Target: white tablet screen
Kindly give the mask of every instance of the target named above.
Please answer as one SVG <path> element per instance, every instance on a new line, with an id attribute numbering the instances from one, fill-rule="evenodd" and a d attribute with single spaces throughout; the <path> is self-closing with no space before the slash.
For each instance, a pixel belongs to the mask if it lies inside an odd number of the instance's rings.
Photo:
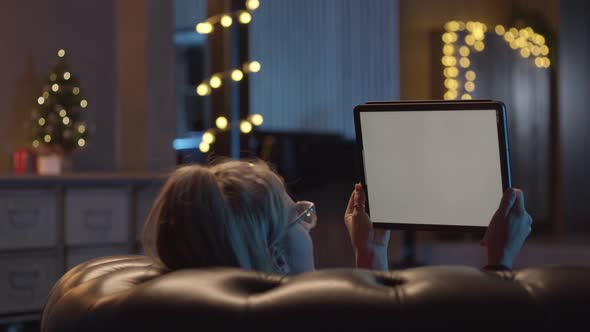
<path id="1" fill-rule="evenodd" d="M 495 110 L 476 110 L 472 111 L 419 111 L 385 112 L 360 112 L 360 120 L 362 135 L 365 178 L 372 222 L 468 226 L 487 226 L 500 201 L 502 194 L 502 177 Z"/>

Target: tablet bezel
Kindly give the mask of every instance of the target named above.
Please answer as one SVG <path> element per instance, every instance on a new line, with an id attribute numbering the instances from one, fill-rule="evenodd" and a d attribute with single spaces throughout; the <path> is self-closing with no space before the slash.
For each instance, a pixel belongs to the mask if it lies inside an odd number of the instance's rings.
<path id="1" fill-rule="evenodd" d="M 510 152 L 508 134 L 506 108 L 503 102 L 491 101 L 473 100 L 472 102 L 464 101 L 459 102 L 453 101 L 417 101 L 407 102 L 401 101 L 397 102 L 381 103 L 374 102 L 357 105 L 354 109 L 354 120 L 356 140 L 355 149 L 356 157 L 359 164 L 359 177 L 365 193 L 366 201 L 366 211 L 370 216 L 370 199 L 366 184 L 363 150 L 362 132 L 360 124 L 360 113 L 367 112 L 387 112 L 422 111 L 473 111 L 496 110 L 499 149 L 502 178 L 502 186 L 504 191 L 512 186 L 510 159 Z M 379 228 L 406 230 L 445 231 L 453 231 L 479 233 L 485 232 L 488 226 L 473 226 L 451 225 L 427 224 L 387 223 L 372 222 L 374 227 Z"/>

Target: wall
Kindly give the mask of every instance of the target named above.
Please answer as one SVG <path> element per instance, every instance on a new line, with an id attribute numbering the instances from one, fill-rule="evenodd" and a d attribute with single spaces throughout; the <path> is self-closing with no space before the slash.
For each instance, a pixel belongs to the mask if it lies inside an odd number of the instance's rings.
<path id="1" fill-rule="evenodd" d="M 57 60 L 57 50 L 63 48 L 67 51 L 69 64 L 73 73 L 80 79 L 82 92 L 90 103 L 87 112 L 87 121 L 90 125 L 92 135 L 86 148 L 75 155 L 75 168 L 81 170 L 112 170 L 116 168 L 115 156 L 112 152 L 115 146 L 115 136 L 112 131 L 115 117 L 115 68 L 116 58 L 114 50 L 115 31 L 114 18 L 114 1 L 85 1 L 57 0 L 49 2 L 43 2 L 32 0 L 24 0 L 2 5 L 0 12 L 0 76 L 0 172 L 7 172 L 11 170 L 10 158 L 13 150 L 21 146 L 30 146 L 23 126 L 30 115 L 31 109 L 42 90 L 42 81 L 49 73 L 50 69 Z"/>
<path id="2" fill-rule="evenodd" d="M 117 2 L 117 104 L 116 135 L 117 139 L 116 154 L 118 169 L 123 171 L 168 170 L 176 164 L 172 144 L 175 134 L 176 111 L 175 105 L 174 58 L 174 13 L 173 2 L 153 0 L 128 0 Z"/>
<path id="3" fill-rule="evenodd" d="M 564 213 L 567 229 L 572 230 L 582 229 L 590 230 L 589 216 L 590 212 L 590 178 L 587 173 L 590 168 L 590 156 L 588 152 L 588 142 L 590 142 L 590 97 L 588 93 L 590 86 L 590 46 L 587 41 L 590 31 L 590 2 L 579 0 L 570 0 L 560 2 L 560 17 L 559 70 L 559 88 L 560 130 L 562 134 L 562 142 Z"/>
<path id="4" fill-rule="evenodd" d="M 324 1 L 310 0 L 275 0 L 261 2 L 261 7 L 254 13 L 250 29 L 250 57 L 261 62 L 262 69 L 259 73 L 251 75 L 250 112 L 260 113 L 265 117 L 264 130 L 307 132 L 317 132 L 341 134 L 348 138 L 354 138 L 352 110 L 354 106 L 368 100 L 399 99 L 398 1 L 384 0 L 328 0 Z"/>

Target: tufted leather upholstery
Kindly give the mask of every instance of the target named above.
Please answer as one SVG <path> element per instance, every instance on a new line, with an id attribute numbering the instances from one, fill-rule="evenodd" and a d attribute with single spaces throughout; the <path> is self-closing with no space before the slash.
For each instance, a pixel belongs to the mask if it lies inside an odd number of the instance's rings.
<path id="1" fill-rule="evenodd" d="M 155 265 L 149 258 L 142 256 L 111 256 L 88 261 L 70 270 L 54 285 L 43 311 L 42 331 L 109 331 L 180 331 L 219 330 L 293 331 L 324 330 L 365 331 L 385 328 L 398 331 L 435 329 L 456 331 L 509 330 L 531 331 L 548 329 L 563 330 L 568 326 L 585 327 L 590 311 L 587 305 L 590 298 L 590 266 L 551 266 L 527 269 L 516 272 L 484 272 L 474 268 L 455 266 L 433 266 L 386 272 L 349 269 L 329 269 L 288 277 L 261 273 L 234 268 L 218 268 L 169 271 Z"/>

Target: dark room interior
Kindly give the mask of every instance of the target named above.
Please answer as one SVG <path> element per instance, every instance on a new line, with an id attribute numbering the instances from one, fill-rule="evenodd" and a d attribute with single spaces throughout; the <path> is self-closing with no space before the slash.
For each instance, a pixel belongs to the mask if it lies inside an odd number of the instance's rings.
<path id="1" fill-rule="evenodd" d="M 590 136 L 590 43 L 590 3 L 580 0 L 138 0 L 25 0 L 0 3 L 0 267 L 0 331 L 166 331 L 201 323 L 219 329 L 306 329 L 318 322 L 329 322 L 335 328 L 399 322 L 399 327 L 427 327 L 435 320 L 461 331 L 477 320 L 498 316 L 491 325 L 510 330 L 526 326 L 530 332 L 552 325 L 557 331 L 584 321 L 583 309 L 590 295 L 590 157 L 586 149 Z M 348 223 L 348 208 L 365 207 L 367 164 L 362 164 L 353 108 L 369 101 L 436 101 L 449 104 L 489 99 L 505 104 L 512 185 L 518 205 L 526 192 L 526 215 L 532 223 L 509 264 L 503 262 L 510 249 L 505 245 L 501 262 L 491 262 L 491 239 L 481 240 L 491 218 L 477 232 L 448 227 L 391 227 L 390 232 L 370 225 L 369 237 L 386 234 L 382 262 L 365 265 L 353 234 L 358 214 L 352 214 L 353 228 Z M 248 234 L 258 218 L 239 220 L 237 209 L 258 210 L 259 187 L 233 187 L 217 162 L 244 159 L 258 173 L 258 159 L 280 176 L 291 201 L 315 203 L 295 220 L 314 219 L 308 235 L 312 271 L 286 273 L 256 267 L 258 245 L 276 261 L 273 243 L 277 211 L 264 210 L 265 234 Z M 225 218 L 221 244 L 210 243 L 219 234 L 199 227 L 202 238 L 189 258 L 179 255 L 194 225 L 172 237 L 168 264 L 159 236 L 182 223 L 165 213 L 197 223 Z M 164 201 L 175 171 L 187 166 L 200 166 L 205 175 L 195 175 L 173 201 Z M 209 260 L 247 235 L 257 240 L 232 251 L 232 258 L 222 263 L 181 263 L 201 255 Z M 216 181 L 228 209 L 215 205 L 215 194 L 208 194 L 207 181 Z M 143 236 L 155 236 L 159 260 L 148 253 Z M 515 221 L 511 218 L 501 236 L 508 244 Z M 160 228 L 152 235 L 148 221 L 155 215 Z M 507 192 L 495 191 L 495 208 Z M 446 307 L 440 311 L 429 309 L 434 303 Z M 247 178 L 248 168 L 235 175 Z M 232 204 L 239 194 L 247 200 Z M 457 318 L 452 310 L 466 310 Z"/>

